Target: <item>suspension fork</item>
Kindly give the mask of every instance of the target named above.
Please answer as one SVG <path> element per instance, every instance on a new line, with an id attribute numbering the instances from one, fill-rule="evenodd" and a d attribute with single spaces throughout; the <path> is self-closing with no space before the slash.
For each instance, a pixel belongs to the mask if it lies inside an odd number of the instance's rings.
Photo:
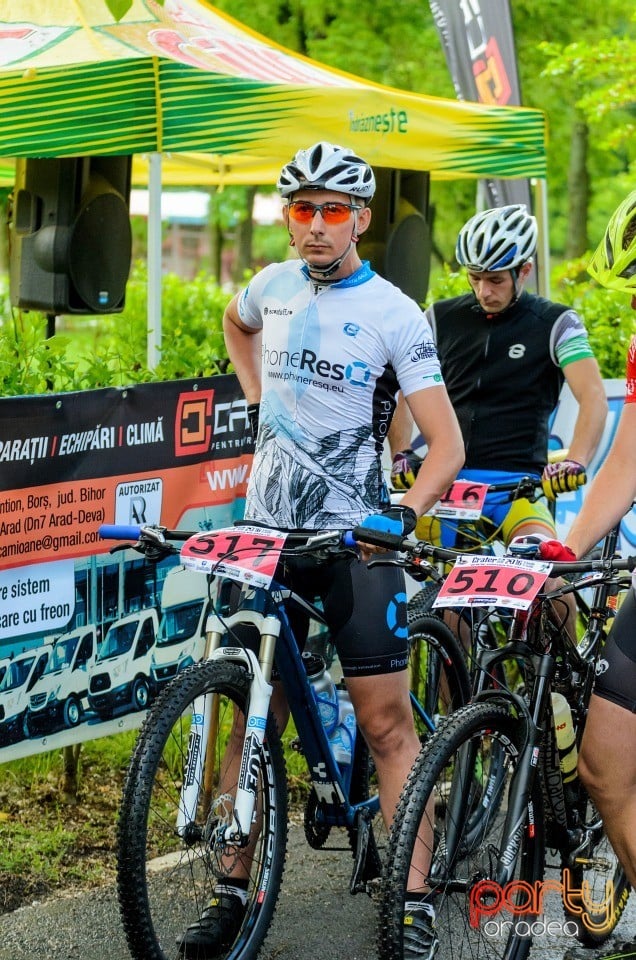
<path id="1" fill-rule="evenodd" d="M 509 787 L 509 803 L 501 836 L 504 842 L 499 854 L 496 875 L 496 881 L 502 888 L 512 879 L 518 856 L 523 830 L 526 823 L 539 762 L 539 753 L 546 720 L 550 715 L 547 704 L 551 688 L 551 682 L 555 669 L 555 663 L 550 654 L 534 657 L 536 672 L 529 712 L 524 710 L 525 730 L 526 737 Z"/>
<path id="2" fill-rule="evenodd" d="M 242 610 L 221 620 L 214 613 L 209 617 L 206 627 L 206 645 L 204 657 L 206 661 L 232 662 L 241 665 L 251 677 L 250 693 L 245 721 L 245 731 L 232 823 L 224 828 L 223 841 L 247 846 L 256 800 L 258 771 L 260 766 L 271 697 L 273 688 L 270 682 L 276 643 L 282 626 L 278 617 L 249 610 Z M 203 694 L 196 698 L 193 707 L 187 755 L 176 823 L 177 832 L 182 836 L 196 819 L 201 781 L 205 781 L 204 789 L 209 789 L 212 772 L 206 760 L 213 730 L 217 696 L 213 694 Z M 253 652 L 244 648 L 221 646 L 221 640 L 235 624 L 254 623 L 261 636 L 259 659 Z"/>

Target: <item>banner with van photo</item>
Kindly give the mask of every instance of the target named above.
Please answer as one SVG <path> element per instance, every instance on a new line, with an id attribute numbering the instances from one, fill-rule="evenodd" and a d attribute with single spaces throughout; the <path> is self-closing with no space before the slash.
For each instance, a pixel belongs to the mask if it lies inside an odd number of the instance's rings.
<path id="1" fill-rule="evenodd" d="M 0 399 L 0 762 L 139 726 L 147 705 L 170 678 L 201 655 L 208 591 L 206 577 L 184 570 L 174 556 L 153 565 L 133 549 L 109 550 L 115 545 L 98 538 L 101 523 L 135 524 L 154 523 L 173 529 L 198 531 L 228 525 L 241 518 L 253 449 L 244 400 L 234 375 L 206 379 L 156 383 L 65 394 Z"/>

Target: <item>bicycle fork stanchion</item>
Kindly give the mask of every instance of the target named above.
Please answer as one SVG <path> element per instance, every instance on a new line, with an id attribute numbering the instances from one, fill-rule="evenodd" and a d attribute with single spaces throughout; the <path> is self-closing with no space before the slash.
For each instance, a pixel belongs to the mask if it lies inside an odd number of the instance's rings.
<path id="1" fill-rule="evenodd" d="M 252 676 L 248 711 L 246 717 L 246 728 L 233 813 L 232 823 L 223 830 L 223 841 L 245 846 L 248 842 L 256 800 L 257 786 L 255 779 L 258 774 L 265 736 L 270 701 L 273 688 L 266 678 L 257 657 L 252 651 L 238 647 L 218 647 L 218 638 L 209 646 L 215 646 L 208 657 L 208 661 L 233 662 L 243 666 Z M 204 695 L 196 700 L 194 705 L 184 780 L 177 818 L 177 831 L 181 836 L 195 819 L 200 785 L 205 766 L 213 697 Z M 261 635 L 261 656 L 266 672 L 271 676 L 273 653 L 280 628 L 280 621 L 275 617 L 245 610 L 222 620 L 213 614 L 208 620 L 207 634 L 217 638 L 223 633 L 231 632 L 233 624 L 251 622 L 257 627 Z"/>
<path id="2" fill-rule="evenodd" d="M 537 772 L 538 759 L 542 737 L 545 731 L 539 724 L 551 715 L 545 708 L 546 700 L 550 695 L 550 685 L 554 672 L 554 659 L 549 655 L 535 657 L 536 670 L 535 689 L 531 699 L 534 705 L 533 715 L 523 710 L 523 721 L 525 725 L 525 742 L 520 752 L 517 764 L 513 772 L 509 792 L 511 802 L 506 814 L 503 836 L 508 838 L 507 846 L 500 851 L 497 869 L 496 882 L 503 888 L 512 880 L 518 856 L 523 831 L 528 818 L 531 801 L 532 789 Z"/>

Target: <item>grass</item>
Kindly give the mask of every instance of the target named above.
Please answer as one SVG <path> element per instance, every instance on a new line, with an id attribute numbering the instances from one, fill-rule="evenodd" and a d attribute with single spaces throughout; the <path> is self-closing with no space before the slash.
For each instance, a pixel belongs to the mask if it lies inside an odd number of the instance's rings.
<path id="1" fill-rule="evenodd" d="M 117 814 L 126 771 L 136 736 L 134 731 L 87 742 L 81 745 L 77 796 L 73 802 L 64 799 L 62 788 L 64 771 L 62 751 L 53 751 L 5 763 L 0 788 L 0 914 L 10 912 L 28 903 L 49 897 L 64 890 L 93 888 L 113 880 L 115 876 L 115 851 Z M 284 737 L 291 805 L 299 806 L 307 795 L 309 787 L 304 759 L 289 747 L 295 732 L 291 721 Z"/>
<path id="2" fill-rule="evenodd" d="M 75 802 L 65 802 L 62 792 L 63 760 L 60 750 L 5 763 L 0 792 L 0 912 L 6 912 L 62 889 L 77 887 L 86 888 L 101 884 L 114 876 L 114 860 L 116 813 L 126 768 L 135 735 L 128 733 L 83 744 L 80 754 L 79 786 Z"/>

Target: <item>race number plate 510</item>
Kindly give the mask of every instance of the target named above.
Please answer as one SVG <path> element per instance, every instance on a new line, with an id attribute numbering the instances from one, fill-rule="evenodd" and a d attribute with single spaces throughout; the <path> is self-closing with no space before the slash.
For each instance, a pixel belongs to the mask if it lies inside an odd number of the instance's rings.
<path id="1" fill-rule="evenodd" d="M 446 578 L 434 603 L 433 607 L 466 606 L 495 606 L 527 610 L 536 597 L 548 577 L 552 566 L 550 562 L 535 561 L 511 556 L 496 557 L 460 555 Z"/>
<path id="2" fill-rule="evenodd" d="M 180 555 L 183 565 L 199 572 L 224 576 L 259 587 L 268 587 L 273 577 L 286 538 L 285 534 L 254 526 L 242 526 L 235 528 L 225 528 L 196 534 L 188 539 L 181 548 Z"/>

